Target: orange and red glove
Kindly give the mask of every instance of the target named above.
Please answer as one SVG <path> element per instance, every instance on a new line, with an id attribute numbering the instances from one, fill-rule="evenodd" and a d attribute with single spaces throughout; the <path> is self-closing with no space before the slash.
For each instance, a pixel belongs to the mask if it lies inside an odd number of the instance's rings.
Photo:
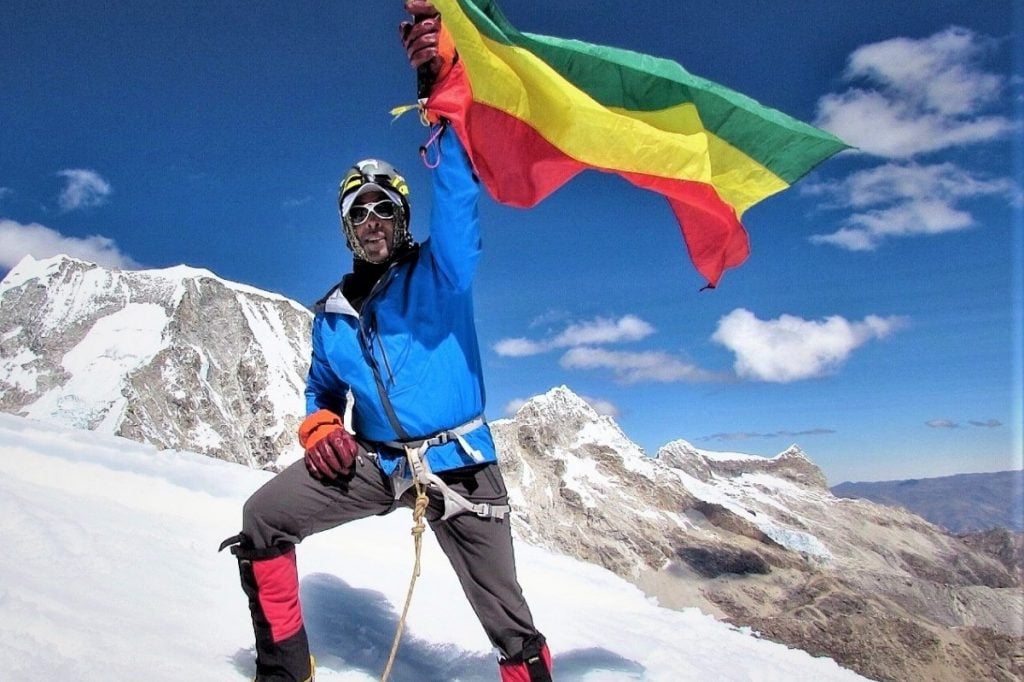
<path id="1" fill-rule="evenodd" d="M 299 441 L 305 452 L 305 462 L 307 469 L 312 476 L 320 480 L 331 480 L 351 473 L 358 450 L 358 445 L 353 436 L 345 430 L 341 418 L 329 410 L 321 409 L 307 416 L 299 428 Z"/>
<path id="2" fill-rule="evenodd" d="M 405 0 L 405 10 L 414 17 L 414 22 L 403 21 L 399 27 L 401 38 L 411 65 L 418 70 L 420 77 L 421 96 L 426 96 L 434 83 L 444 78 L 452 68 L 456 58 L 455 46 L 449 34 L 442 28 L 440 15 L 428 0 Z"/>

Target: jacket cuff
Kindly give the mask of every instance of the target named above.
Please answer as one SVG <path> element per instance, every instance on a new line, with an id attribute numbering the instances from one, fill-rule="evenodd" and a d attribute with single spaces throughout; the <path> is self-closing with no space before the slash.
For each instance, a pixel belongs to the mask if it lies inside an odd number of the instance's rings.
<path id="1" fill-rule="evenodd" d="M 330 410 L 320 409 L 306 417 L 299 427 L 298 432 L 299 443 L 305 450 L 313 446 L 328 434 L 338 428 L 343 428 L 343 423 L 341 418 Z"/>

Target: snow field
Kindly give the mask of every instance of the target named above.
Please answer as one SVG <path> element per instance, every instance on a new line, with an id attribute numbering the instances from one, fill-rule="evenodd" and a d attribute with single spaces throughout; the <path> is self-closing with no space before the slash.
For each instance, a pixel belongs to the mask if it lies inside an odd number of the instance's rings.
<path id="1" fill-rule="evenodd" d="M 34 680 L 116 681 L 247 680 L 253 673 L 251 626 L 233 558 L 215 550 L 222 539 L 238 532 L 242 502 L 270 475 L 191 453 L 164 451 L 124 440 L 0 414 L 0 533 L 6 550 L 0 554 L 0 656 L 5 662 L 4 679 L 16 682 Z M 538 625 L 547 634 L 555 661 L 557 680 L 683 682 L 688 680 L 841 681 L 863 679 L 832 662 L 759 639 L 691 609 L 683 612 L 660 608 L 636 588 L 603 569 L 518 542 L 519 575 Z M 378 680 L 405 595 L 413 562 L 410 513 L 402 510 L 312 537 L 300 546 L 298 558 L 307 628 L 320 663 L 319 682 Z M 497 680 L 494 656 L 434 538 L 425 536 L 422 566 L 393 682 Z"/>

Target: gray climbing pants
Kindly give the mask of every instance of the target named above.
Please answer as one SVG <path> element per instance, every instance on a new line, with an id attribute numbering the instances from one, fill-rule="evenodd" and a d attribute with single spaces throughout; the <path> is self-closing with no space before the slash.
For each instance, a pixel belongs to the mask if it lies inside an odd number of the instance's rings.
<path id="1" fill-rule="evenodd" d="M 257 550 L 294 545 L 309 536 L 355 520 L 389 513 L 399 507 L 413 508 L 416 492 L 410 488 L 395 499 L 393 482 L 364 451 L 360 451 L 352 475 L 327 484 L 312 477 L 301 460 L 281 472 L 253 494 L 243 507 L 243 533 Z M 509 518 L 485 518 L 469 513 L 461 513 L 442 521 L 443 501 L 439 493 L 431 487 L 426 518 L 442 549 L 453 567 L 468 600 L 491 642 L 505 658 L 513 658 L 521 653 L 525 642 L 538 634 L 517 578 Z M 438 473 L 449 487 L 473 503 L 507 504 L 507 493 L 498 465 L 490 463 Z"/>

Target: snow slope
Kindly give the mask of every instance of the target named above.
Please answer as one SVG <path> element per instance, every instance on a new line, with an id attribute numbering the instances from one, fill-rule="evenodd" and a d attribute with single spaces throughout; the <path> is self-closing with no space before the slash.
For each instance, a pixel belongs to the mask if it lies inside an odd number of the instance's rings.
<path id="1" fill-rule="evenodd" d="M 123 439 L 0 414 L 0 621 L 0 652 L 4 680 L 134 681 L 247 680 L 253 673 L 251 629 L 233 558 L 215 551 L 221 539 L 237 532 L 241 504 L 270 474 L 192 453 L 160 450 Z M 520 578 L 538 624 L 550 641 L 558 680 L 684 682 L 688 680 L 843 681 L 864 679 L 830 661 L 766 641 L 692 610 L 676 611 L 659 607 L 636 588 L 603 569 L 518 542 Z M 401 511 L 312 537 L 299 548 L 299 565 L 307 629 L 320 663 L 319 682 L 376 680 L 383 668 L 407 586 L 413 557 L 409 514 Z M 393 679 L 397 682 L 497 680 L 495 659 L 446 561 L 433 541 L 424 542 L 423 565 Z"/>

